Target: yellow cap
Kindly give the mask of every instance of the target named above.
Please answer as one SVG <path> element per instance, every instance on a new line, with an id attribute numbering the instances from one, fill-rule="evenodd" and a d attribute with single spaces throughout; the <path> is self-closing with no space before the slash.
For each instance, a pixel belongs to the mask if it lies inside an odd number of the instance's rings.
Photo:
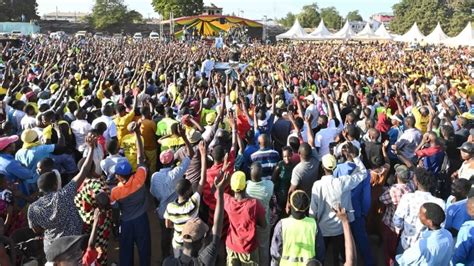
<path id="1" fill-rule="evenodd" d="M 160 75 L 159 79 L 160 81 L 164 81 L 165 79 L 165 75 L 163 74 L 161 75 Z"/>
<path id="2" fill-rule="evenodd" d="M 229 97 L 230 101 L 233 103 L 235 102 L 237 98 L 237 95 L 236 90 L 235 92 L 234 90 L 230 92 Z"/>
<path id="3" fill-rule="evenodd" d="M 31 129 L 27 129 L 25 130 L 24 130 L 21 136 L 21 140 L 25 143 L 31 143 L 35 142 L 38 138 L 38 134 L 35 130 Z"/>
<path id="4" fill-rule="evenodd" d="M 52 93 L 54 94 L 59 87 L 59 84 L 55 83 L 51 84 L 50 87 L 51 93 Z"/>
<path id="5" fill-rule="evenodd" d="M 334 170 L 336 167 L 337 163 L 336 159 L 333 155 L 329 154 L 322 156 L 322 164 L 324 168 L 330 170 Z"/>
<path id="6" fill-rule="evenodd" d="M 214 123 L 217 116 L 216 112 L 212 112 L 205 115 L 207 116 L 205 118 L 206 124 L 210 125 Z"/>
<path id="7" fill-rule="evenodd" d="M 231 178 L 230 184 L 231 188 L 234 192 L 240 192 L 244 190 L 246 186 L 246 176 L 244 172 L 240 171 L 235 171 L 237 172 L 234 172 Z"/>
<path id="8" fill-rule="evenodd" d="M 74 77 L 78 82 L 81 78 L 81 74 L 79 73 L 75 73 L 74 76 Z"/>

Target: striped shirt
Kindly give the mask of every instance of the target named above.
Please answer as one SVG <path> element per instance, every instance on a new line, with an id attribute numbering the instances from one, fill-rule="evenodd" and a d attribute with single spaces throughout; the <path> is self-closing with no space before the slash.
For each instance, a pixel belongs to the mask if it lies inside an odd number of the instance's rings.
<path id="1" fill-rule="evenodd" d="M 280 156 L 277 151 L 270 149 L 261 149 L 251 154 L 251 159 L 252 163 L 255 162 L 260 162 L 260 163 L 262 167 L 262 179 L 265 179 L 270 180 L 272 177 L 273 171 L 275 167 L 280 160 Z"/>
<path id="2" fill-rule="evenodd" d="M 199 208 L 200 204 L 200 194 L 196 192 L 190 197 L 187 201 L 180 203 L 176 200 L 168 204 L 164 216 L 164 218 L 172 222 L 174 227 L 173 243 L 172 241 L 173 248 L 178 248 L 183 245 L 183 241 L 181 233 L 186 222 L 191 219 L 198 217 Z"/>

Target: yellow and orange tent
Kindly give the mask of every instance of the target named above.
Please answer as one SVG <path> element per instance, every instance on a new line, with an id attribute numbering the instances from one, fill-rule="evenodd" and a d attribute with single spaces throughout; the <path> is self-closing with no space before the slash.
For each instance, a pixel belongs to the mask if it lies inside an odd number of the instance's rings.
<path id="1" fill-rule="evenodd" d="M 216 36 L 219 32 L 224 31 L 228 31 L 232 28 L 240 25 L 250 27 L 262 27 L 263 25 L 255 21 L 234 16 L 207 15 L 202 15 L 200 16 L 195 16 L 183 17 L 175 19 L 174 22 L 175 23 L 182 26 L 185 26 L 189 29 L 196 28 L 198 32 L 202 35 L 207 36 Z M 182 30 L 175 33 L 178 36 L 182 35 L 183 31 Z"/>

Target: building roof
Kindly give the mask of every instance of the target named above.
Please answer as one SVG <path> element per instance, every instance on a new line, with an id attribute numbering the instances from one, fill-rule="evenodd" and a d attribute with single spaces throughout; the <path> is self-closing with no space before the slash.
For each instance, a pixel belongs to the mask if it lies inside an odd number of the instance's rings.
<path id="1" fill-rule="evenodd" d="M 216 5 L 212 3 L 211 2 L 209 6 L 204 6 L 204 8 L 208 8 L 209 10 L 209 8 L 214 9 L 223 9 L 221 8 L 216 6 Z"/>
<path id="2" fill-rule="evenodd" d="M 67 17 L 71 17 L 76 16 L 78 17 L 85 16 L 89 15 L 89 13 L 83 12 L 49 12 L 51 13 L 46 13 L 42 15 L 45 16 L 50 16 Z"/>
<path id="3" fill-rule="evenodd" d="M 389 12 L 379 12 L 381 13 L 376 13 L 372 15 L 372 17 L 375 16 L 394 16 L 394 14 Z"/>

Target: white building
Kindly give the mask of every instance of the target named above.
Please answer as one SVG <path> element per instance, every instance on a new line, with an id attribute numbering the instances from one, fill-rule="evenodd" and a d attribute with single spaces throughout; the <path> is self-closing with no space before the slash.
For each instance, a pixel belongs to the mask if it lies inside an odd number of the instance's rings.
<path id="1" fill-rule="evenodd" d="M 80 22 L 90 13 L 80 12 L 63 12 L 55 11 L 57 12 L 52 12 L 44 14 L 42 18 L 44 20 L 59 20 L 73 22 Z"/>

